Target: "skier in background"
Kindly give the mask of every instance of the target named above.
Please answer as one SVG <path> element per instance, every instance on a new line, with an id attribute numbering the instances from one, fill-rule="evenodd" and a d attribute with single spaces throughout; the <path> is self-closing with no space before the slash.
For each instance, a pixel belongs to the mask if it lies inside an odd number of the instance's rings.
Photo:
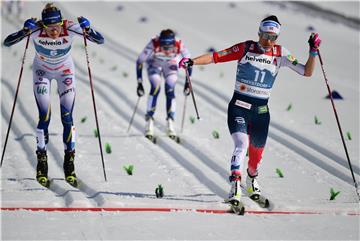
<path id="1" fill-rule="evenodd" d="M 272 15 L 262 20 L 260 24 L 258 33 L 259 39 L 257 42 L 250 40 L 236 44 L 229 48 L 210 54 L 199 56 L 193 59 L 184 58 L 179 62 L 179 67 L 184 68 L 194 65 L 203 65 L 238 60 L 235 87 L 233 96 L 228 106 L 228 116 L 227 123 L 235 146 L 231 160 L 231 174 L 229 178 L 231 185 L 228 201 L 232 203 L 233 200 L 240 201 L 241 195 L 241 191 L 240 184 L 242 175 L 240 171 L 248 149 L 249 155 L 246 183 L 246 190 L 249 196 L 254 200 L 258 200 L 261 196 L 261 192 L 260 187 L 257 181 L 259 165 L 262 159 L 262 155 L 268 134 L 268 130 L 270 119 L 269 109 L 267 105 L 271 90 L 280 67 L 288 67 L 299 74 L 309 77 L 312 75 L 315 65 L 315 58 L 321 42 L 318 33 L 312 33 L 308 41 L 310 47 L 309 56 L 305 65 L 299 63 L 297 59 L 285 48 L 275 43 L 280 33 L 281 24 L 276 16 Z"/>
<path id="2" fill-rule="evenodd" d="M 39 114 L 39 120 L 36 132 L 37 148 L 36 152 L 37 156 L 37 170 L 36 177 L 38 182 L 44 186 L 49 187 L 50 183 L 48 179 L 47 146 L 49 140 L 48 127 L 50 122 L 51 112 L 51 79 L 57 80 L 57 90 L 60 100 L 61 118 L 63 126 L 63 140 L 65 153 L 63 166 L 66 181 L 73 186 L 77 186 L 77 179 L 74 166 L 75 150 L 75 129 L 72 116 L 74 106 L 76 89 L 74 64 L 70 54 L 73 38 L 76 36 L 82 37 L 84 30 L 87 39 L 98 44 L 105 43 L 101 34 L 91 29 L 89 20 L 83 17 L 78 18 L 79 23 L 75 23 L 70 20 L 63 19 L 60 11 L 53 3 L 48 3 L 42 11 L 42 16 L 41 21 L 36 22 L 36 19 L 32 18 L 25 21 L 23 29 L 8 36 L 4 41 L 4 46 L 10 46 L 29 36 L 33 43 L 36 51 L 32 67 L 33 75 L 33 90 Z"/>
<path id="3" fill-rule="evenodd" d="M 167 134 L 169 137 L 174 139 L 176 136 L 174 125 L 176 106 L 175 99 L 175 87 L 178 77 L 178 63 L 181 57 L 190 58 L 190 53 L 181 40 L 175 38 L 175 34 L 171 29 L 166 29 L 161 31 L 160 35 L 154 37 L 149 42 L 139 56 L 136 63 L 137 81 L 138 81 L 137 94 L 140 97 L 144 95 L 144 88 L 142 82 L 142 73 L 143 63 L 146 62 L 148 76 L 151 86 L 147 104 L 147 112 L 145 116 L 146 123 L 145 132 L 145 136 L 150 139 L 152 139 L 154 135 L 154 115 L 157 103 L 157 99 L 161 88 L 161 74 L 165 80 L 166 108 L 167 112 Z M 189 85 L 185 81 L 184 92 L 185 95 L 189 95 Z"/>

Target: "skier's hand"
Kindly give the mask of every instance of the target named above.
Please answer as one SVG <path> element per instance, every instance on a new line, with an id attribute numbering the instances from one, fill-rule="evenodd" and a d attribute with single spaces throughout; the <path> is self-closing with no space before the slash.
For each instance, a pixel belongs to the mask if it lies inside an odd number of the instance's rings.
<path id="1" fill-rule="evenodd" d="M 183 68 L 186 69 L 190 67 L 194 64 L 192 59 L 184 57 L 184 58 L 181 59 L 179 63 L 179 68 Z"/>
<path id="2" fill-rule="evenodd" d="M 144 94 L 145 93 L 143 85 L 141 82 L 139 82 L 137 88 L 137 93 L 138 97 L 142 97 Z"/>
<path id="3" fill-rule="evenodd" d="M 80 25 L 81 28 L 86 31 L 86 32 L 90 30 L 90 21 L 84 17 L 83 16 L 79 16 L 81 17 L 78 17 L 78 21 Z"/>
<path id="4" fill-rule="evenodd" d="M 310 36 L 308 41 L 310 49 L 310 52 L 315 54 L 316 53 L 317 55 L 317 51 L 320 46 L 321 40 L 318 33 L 312 33 Z"/>
<path id="5" fill-rule="evenodd" d="M 190 93 L 190 85 L 188 81 L 185 81 L 184 89 L 183 92 L 185 96 L 188 96 Z"/>
<path id="6" fill-rule="evenodd" d="M 31 19 L 27 19 L 24 23 L 23 30 L 26 32 L 30 32 L 36 28 L 37 27 L 36 18 L 29 18 Z"/>

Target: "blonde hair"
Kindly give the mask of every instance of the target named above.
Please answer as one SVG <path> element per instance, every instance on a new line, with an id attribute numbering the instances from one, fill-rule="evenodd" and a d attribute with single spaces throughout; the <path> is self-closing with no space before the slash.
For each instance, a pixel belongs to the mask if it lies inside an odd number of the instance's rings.
<path id="1" fill-rule="evenodd" d="M 44 14 L 46 12 L 53 11 L 57 11 L 59 10 L 55 5 L 54 3 L 47 3 L 44 8 L 43 10 Z"/>

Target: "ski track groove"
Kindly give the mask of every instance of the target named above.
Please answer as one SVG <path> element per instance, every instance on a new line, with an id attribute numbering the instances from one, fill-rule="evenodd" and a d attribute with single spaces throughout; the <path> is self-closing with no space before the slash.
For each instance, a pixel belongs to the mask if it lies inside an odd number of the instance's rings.
<path id="1" fill-rule="evenodd" d="M 57 194 L 57 196 L 65 198 L 65 205 L 70 206 L 74 204 L 78 200 L 80 195 L 74 194 L 72 193 L 81 193 L 79 190 L 69 186 L 70 190 L 64 188 L 58 184 L 54 183 L 54 180 L 63 180 L 64 184 L 68 185 L 63 178 L 59 179 L 60 178 L 53 178 L 49 177 L 49 180 L 51 180 L 51 184 L 49 190 L 50 190 Z M 54 145 L 49 142 L 47 147 L 49 151 L 58 167 L 58 169 L 62 171 L 62 160 L 63 158 L 59 152 L 54 146 Z M 23 104 L 19 98 L 17 104 L 19 110 L 27 121 L 27 122 L 33 129 L 36 125 L 32 118 L 26 110 Z M 30 146 L 28 146 L 23 142 L 21 142 L 21 146 L 26 145 L 26 148 L 23 148 L 26 153 L 29 157 L 33 156 L 35 161 L 34 152 Z M 6 87 L 10 93 L 14 93 L 14 91 L 10 84 L 2 77 L 2 86 L 6 85 Z M 94 202 L 87 197 L 80 197 L 87 202 Z M 17 128 L 18 130 L 15 136 L 19 136 L 23 133 Z M 36 162 L 34 161 L 33 163 L 29 163 L 33 166 L 34 170 L 36 170 Z M 3 114 L 10 115 L 5 112 L 5 108 L 3 105 L 2 108 Z M 86 184 L 78 178 L 79 182 Z M 12 122 L 12 127 L 16 123 Z M 50 163 L 49 168 L 52 167 Z M 36 171 L 33 172 L 36 173 Z M 76 196 L 76 198 L 73 197 Z"/>

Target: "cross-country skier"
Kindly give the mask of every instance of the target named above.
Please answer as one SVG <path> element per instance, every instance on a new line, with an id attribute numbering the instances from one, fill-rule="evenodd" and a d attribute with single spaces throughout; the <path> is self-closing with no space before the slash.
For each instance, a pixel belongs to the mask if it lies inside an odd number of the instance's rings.
<path id="1" fill-rule="evenodd" d="M 104 39 L 101 34 L 90 28 L 90 21 L 82 16 L 78 18 L 78 24 L 70 20 L 63 19 L 61 12 L 54 4 L 48 3 L 42 11 L 42 18 L 38 23 L 34 17 L 25 21 L 23 29 L 8 36 L 4 41 L 4 46 L 10 46 L 21 41 L 29 35 L 34 45 L 36 53 L 34 58 L 32 67 L 33 73 L 33 90 L 39 114 L 39 120 L 36 132 L 37 148 L 36 152 L 37 156 L 37 170 L 36 177 L 38 182 L 42 185 L 48 187 L 50 183 L 47 175 L 48 171 L 47 158 L 47 145 L 49 140 L 48 127 L 50 122 L 51 112 L 51 107 L 50 103 L 51 95 L 51 80 L 56 80 L 57 84 L 57 90 L 60 100 L 61 118 L 63 126 L 63 140 L 65 153 L 63 166 L 66 181 L 73 186 L 77 186 L 77 180 L 74 167 L 75 149 L 75 129 L 72 116 L 74 106 L 76 89 L 75 72 L 73 61 L 70 54 L 73 38 L 76 36 L 82 37 L 84 30 L 87 39 L 98 44 L 104 43 Z"/>
<path id="2" fill-rule="evenodd" d="M 174 33 L 171 29 L 166 29 L 161 31 L 160 35 L 153 37 L 138 57 L 136 64 L 137 79 L 138 83 L 137 90 L 137 95 L 140 97 L 144 95 L 144 88 L 142 82 L 142 73 L 143 63 L 146 62 L 148 76 L 151 86 L 147 104 L 147 112 L 145 116 L 146 121 L 145 136 L 150 139 L 154 136 L 154 115 L 157 103 L 157 99 L 161 88 L 161 74 L 165 80 L 166 108 L 167 114 L 167 133 L 169 137 L 174 138 L 176 137 L 176 133 L 174 125 L 176 107 L 175 98 L 175 87 L 178 77 L 178 63 L 181 57 L 190 58 L 190 53 L 181 40 L 176 38 Z M 189 94 L 189 86 L 187 82 L 185 82 L 184 91 L 185 96 Z"/>
<path id="3" fill-rule="evenodd" d="M 299 74 L 309 77 L 312 75 L 315 64 L 315 58 L 321 42 L 318 33 L 312 33 L 308 41 L 310 47 L 309 56 L 305 65 L 302 64 L 285 48 L 275 43 L 280 33 L 281 24 L 276 16 L 272 15 L 262 20 L 260 24 L 258 34 L 259 38 L 258 42 L 250 40 L 236 44 L 229 48 L 210 54 L 199 56 L 193 59 L 184 58 L 179 62 L 179 67 L 186 68 L 193 65 L 202 65 L 232 61 L 238 61 L 234 94 L 228 106 L 228 117 L 227 121 L 229 130 L 232 136 L 235 147 L 231 160 L 231 174 L 229 178 L 231 183 L 231 189 L 229 195 L 229 201 L 233 200 L 240 201 L 241 195 L 240 182 L 242 176 L 240 170 L 248 149 L 249 155 L 246 183 L 246 189 L 249 195 L 253 199 L 259 198 L 261 194 L 260 187 L 257 181 L 258 169 L 261 160 L 267 137 L 270 118 L 268 104 L 271 90 L 280 67 L 288 67 Z"/>

